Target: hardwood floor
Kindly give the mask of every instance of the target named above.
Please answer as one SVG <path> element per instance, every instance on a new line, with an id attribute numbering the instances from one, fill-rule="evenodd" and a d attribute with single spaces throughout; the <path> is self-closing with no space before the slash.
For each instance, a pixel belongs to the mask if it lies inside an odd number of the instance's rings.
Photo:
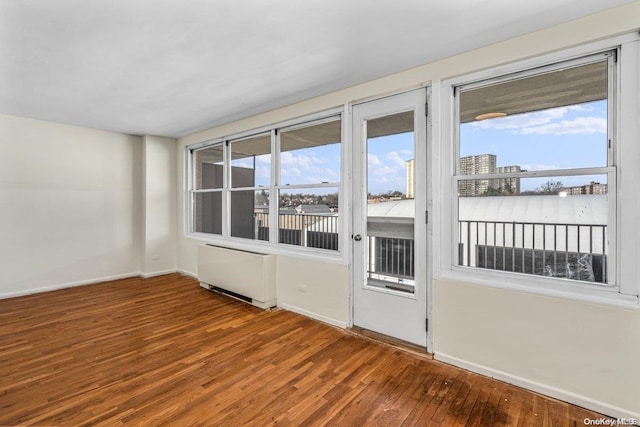
<path id="1" fill-rule="evenodd" d="M 0 425 L 230 425 L 312 425 L 369 426 L 540 425 L 550 426 L 583 425 L 584 418 L 597 418 L 601 415 L 472 373 L 380 344 L 284 310 L 265 311 L 200 288 L 195 280 L 174 274 L 150 279 L 127 279 L 10 299 L 0 300 Z"/>

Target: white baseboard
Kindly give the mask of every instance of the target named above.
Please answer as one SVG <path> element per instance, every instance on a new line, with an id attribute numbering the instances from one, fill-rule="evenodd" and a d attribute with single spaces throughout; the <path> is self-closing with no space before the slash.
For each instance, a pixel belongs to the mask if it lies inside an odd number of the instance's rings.
<path id="1" fill-rule="evenodd" d="M 178 273 L 191 277 L 195 279 L 198 279 L 198 274 L 185 270 L 178 268 L 175 271 Z"/>
<path id="2" fill-rule="evenodd" d="M 433 357 L 437 360 L 511 384 L 585 408 L 595 411 L 614 418 L 629 418 L 640 419 L 640 414 L 572 392 L 557 388 L 524 378 L 445 354 L 436 352 Z"/>
<path id="3" fill-rule="evenodd" d="M 116 275 L 100 277 L 91 279 L 48 286 L 28 289 L 4 293 L 0 293 L 0 299 L 10 298 L 51 291 L 67 288 L 93 284 L 122 279 L 136 277 L 140 277 L 140 272 L 134 272 Z"/>
<path id="4" fill-rule="evenodd" d="M 164 275 L 178 272 L 178 270 L 176 269 L 167 269 L 169 270 L 157 271 L 158 272 L 145 273 L 141 272 L 140 275 L 143 278 L 149 278 Z"/>
<path id="5" fill-rule="evenodd" d="M 346 322 L 334 319 L 314 313 L 298 307 L 294 306 L 288 304 L 278 303 L 278 307 L 287 310 L 328 324 L 334 326 L 345 329 L 347 326 Z"/>

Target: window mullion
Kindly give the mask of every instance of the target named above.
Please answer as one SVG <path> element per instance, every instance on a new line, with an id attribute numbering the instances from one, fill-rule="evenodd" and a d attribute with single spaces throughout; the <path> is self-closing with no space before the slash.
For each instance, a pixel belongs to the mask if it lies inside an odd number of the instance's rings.
<path id="1" fill-rule="evenodd" d="M 230 198 L 230 194 L 229 189 L 231 185 L 231 153 L 229 141 L 228 140 L 224 142 L 223 151 L 224 162 L 223 163 L 223 178 L 222 201 L 222 236 L 227 238 L 231 235 L 230 217 L 231 213 Z"/>
<path id="2" fill-rule="evenodd" d="M 279 196 L 280 164 L 280 152 L 279 133 L 276 128 L 271 131 L 271 143 L 272 161 L 269 205 L 269 242 L 273 244 L 278 244 L 279 228 Z"/>

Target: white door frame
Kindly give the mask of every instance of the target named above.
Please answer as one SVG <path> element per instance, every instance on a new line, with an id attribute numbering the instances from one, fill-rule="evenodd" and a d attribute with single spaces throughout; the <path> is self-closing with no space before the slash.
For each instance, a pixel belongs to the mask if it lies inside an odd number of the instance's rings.
<path id="1" fill-rule="evenodd" d="M 415 262 L 416 295 L 392 296 L 396 298 L 420 299 L 424 304 L 422 317 L 419 327 L 427 331 L 420 344 L 427 347 L 427 351 L 432 351 L 432 327 L 425 328 L 425 320 L 431 318 L 431 306 L 432 284 L 430 272 L 432 267 L 431 245 L 427 223 L 427 206 L 431 207 L 431 184 L 427 179 L 427 172 L 431 167 L 431 118 L 429 112 L 431 88 L 426 87 L 355 104 L 349 106 L 349 117 L 351 148 L 352 178 L 351 184 L 353 209 L 350 220 L 350 229 L 354 235 L 361 229 L 363 220 L 362 213 L 366 216 L 366 196 L 362 190 L 367 153 L 362 141 L 354 138 L 359 132 L 354 128 L 362 124 L 353 122 L 355 116 L 353 110 L 361 105 L 371 104 L 384 113 L 371 115 L 371 118 L 379 117 L 398 112 L 411 110 L 415 112 L 414 122 L 415 142 L 415 193 L 417 197 L 415 200 L 414 241 L 416 257 Z M 356 319 L 356 286 L 362 286 L 362 263 L 355 258 L 362 255 L 362 244 L 351 240 L 350 253 L 351 276 L 350 281 L 350 318 L 349 325 L 353 326 Z M 382 295 L 385 290 L 378 290 Z M 355 221 L 362 221 L 358 225 Z"/>

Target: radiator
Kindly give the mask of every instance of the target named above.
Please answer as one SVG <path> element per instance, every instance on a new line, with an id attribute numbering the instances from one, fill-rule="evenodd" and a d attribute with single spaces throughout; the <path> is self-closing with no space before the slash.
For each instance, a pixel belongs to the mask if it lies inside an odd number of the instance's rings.
<path id="1" fill-rule="evenodd" d="M 198 252 L 198 276 L 201 286 L 207 289 L 225 293 L 248 302 L 260 308 L 269 308 L 276 305 L 275 273 L 275 255 L 270 255 L 231 249 L 210 245 L 200 245 Z"/>

